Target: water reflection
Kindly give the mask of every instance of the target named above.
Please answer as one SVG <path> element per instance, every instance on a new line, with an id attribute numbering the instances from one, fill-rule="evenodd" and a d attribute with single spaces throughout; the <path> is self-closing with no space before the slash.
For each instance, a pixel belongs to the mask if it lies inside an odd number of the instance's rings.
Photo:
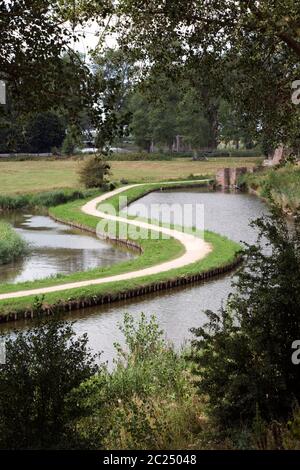
<path id="1" fill-rule="evenodd" d="M 2 217 L 13 225 L 18 233 L 29 243 L 31 249 L 29 255 L 24 259 L 17 262 L 2 266 L 0 270 L 0 282 L 19 282 L 40 279 L 59 274 L 68 274 L 79 271 L 83 271 L 101 266 L 102 267 L 109 266 L 134 257 L 134 254 L 108 243 L 101 241 L 91 234 L 87 234 L 79 230 L 71 228 L 63 224 L 56 222 L 47 216 L 31 214 L 11 213 L 13 214 L 7 214 Z"/>

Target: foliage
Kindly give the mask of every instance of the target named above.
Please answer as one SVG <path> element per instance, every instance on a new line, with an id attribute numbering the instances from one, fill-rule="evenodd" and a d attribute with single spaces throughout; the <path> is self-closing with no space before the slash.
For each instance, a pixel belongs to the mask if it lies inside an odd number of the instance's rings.
<path id="1" fill-rule="evenodd" d="M 0 30 L 2 41 L 2 45 L 0 53 L 0 64 L 1 76 L 7 83 L 9 102 L 11 96 L 17 98 L 13 101 L 17 110 L 23 113 L 48 110 L 63 104 L 74 112 L 75 99 L 73 93 L 80 90 L 80 101 L 88 98 L 85 84 L 92 79 L 88 69 L 80 59 L 78 55 L 69 47 L 69 43 L 76 38 L 72 27 L 68 27 L 68 19 L 73 27 L 79 24 L 83 25 L 88 16 L 79 13 L 70 18 L 70 8 L 75 2 L 53 0 L 49 1 L 39 0 L 32 2 L 25 0 L 16 0 L 12 2 L 1 2 L 1 19 Z M 108 14 L 107 8 L 103 8 L 102 18 Z M 67 53 L 71 57 L 69 61 L 63 60 Z M 98 15 L 99 22 L 102 17 Z M 84 2 L 80 2 L 82 6 Z"/>
<path id="2" fill-rule="evenodd" d="M 76 148 L 80 147 L 82 143 L 82 139 L 80 131 L 77 127 L 73 125 L 68 127 L 66 135 L 62 143 L 62 153 L 69 156 L 74 155 L 76 151 Z"/>
<path id="3" fill-rule="evenodd" d="M 292 344 L 300 335 L 300 318 L 299 314 L 300 294 L 300 225 L 298 217 L 293 226 L 275 209 L 272 215 L 258 220 L 254 224 L 259 230 L 259 238 L 256 246 L 246 246 L 245 261 L 234 283 L 235 290 L 219 313 L 207 312 L 209 321 L 206 326 L 192 330 L 197 338 L 193 342 L 193 359 L 197 365 L 195 372 L 199 377 L 198 387 L 200 392 L 208 395 L 212 415 L 220 420 L 223 425 L 227 427 L 243 422 L 249 424 L 255 417 L 258 410 L 263 420 L 287 418 L 292 410 L 293 404 L 300 399 L 300 369 L 292 363 Z"/>
<path id="4" fill-rule="evenodd" d="M 0 447 L 14 449 L 42 449 L 62 447 L 66 448 L 80 445 L 76 437 L 76 430 L 72 425 L 72 418 L 74 411 L 66 402 L 66 398 L 71 390 L 96 373 L 98 369 L 95 363 L 95 358 L 87 347 L 88 336 L 76 337 L 71 324 L 65 322 L 48 320 L 46 324 L 40 324 L 31 329 L 24 332 L 18 332 L 15 336 L 5 337 L 6 351 L 6 362 L 0 369 Z"/>
<path id="5" fill-rule="evenodd" d="M 150 106 L 146 98 L 141 92 L 136 92 L 131 98 L 129 108 L 132 114 L 132 118 L 130 126 L 131 131 L 134 137 L 136 145 L 141 149 L 150 152 L 152 139 L 151 130 L 151 125 L 149 117 Z"/>
<path id="6" fill-rule="evenodd" d="M 247 186 L 257 191 L 261 196 L 265 198 L 270 202 L 274 203 L 280 207 L 286 212 L 294 214 L 300 209 L 300 167 L 289 164 L 287 166 L 280 168 L 273 168 L 247 175 L 243 179 Z"/>
<path id="7" fill-rule="evenodd" d="M 148 320 L 143 314 L 135 321 L 131 315 L 126 314 L 121 329 L 125 337 L 126 349 L 117 344 L 117 357 L 114 370 L 110 372 L 105 368 L 96 376 L 82 384 L 72 395 L 72 400 L 81 405 L 83 416 L 76 425 L 82 434 L 90 443 L 91 447 L 110 449 L 166 449 L 185 448 L 194 431 L 195 435 L 200 429 L 198 414 L 201 409 L 200 403 L 196 396 L 183 356 L 174 352 L 172 346 L 167 343 L 154 317 Z"/>
<path id="8" fill-rule="evenodd" d="M 197 88 L 198 84 L 186 77 L 177 78 L 176 83 L 165 74 L 161 73 L 156 76 L 153 72 L 138 90 L 133 91 L 129 104 L 129 108 L 132 114 L 130 129 L 137 145 L 143 150 L 152 151 L 154 146 L 162 149 L 166 148 L 169 152 L 177 147 L 176 139 L 181 139 L 181 144 L 191 151 L 203 147 L 215 148 L 217 144 L 213 135 L 216 130 L 213 123 L 208 120 L 208 107 L 211 105 L 206 103 L 202 93 Z"/>
<path id="9" fill-rule="evenodd" d="M 213 122 L 215 99 L 226 99 L 249 138 L 263 140 L 269 149 L 282 142 L 293 145 L 298 134 L 299 109 L 291 103 L 291 87 L 293 81 L 299 79 L 299 58 L 300 54 L 299 23 L 299 6 L 297 1 L 277 2 L 266 0 L 262 2 L 251 2 L 220 0 L 213 0 L 165 2 L 158 0 L 154 0 L 141 8 L 138 0 L 122 0 L 116 3 L 116 13 L 119 17 L 119 45 L 147 64 L 144 76 L 149 75 L 149 70 L 166 73 L 177 81 L 177 72 L 186 76 L 191 72 L 196 78 L 208 99 L 206 109 L 209 120 Z"/>
<path id="10" fill-rule="evenodd" d="M 9 263 L 17 260 L 26 254 L 28 250 L 27 244 L 19 234 L 8 224 L 2 221 L 0 223 L 0 265 Z"/>
<path id="11" fill-rule="evenodd" d="M 95 155 L 87 158 L 81 165 L 79 170 L 80 182 L 87 188 L 100 188 L 103 184 L 107 182 L 107 178 L 110 173 L 110 165 L 105 161 L 104 156 L 100 154 Z"/>
<path id="12" fill-rule="evenodd" d="M 93 190 L 53 190 L 55 191 L 44 192 L 33 194 L 11 195 L 0 195 L 0 210 L 17 210 L 25 208 L 44 207 L 48 207 L 55 206 L 79 199 L 84 199 L 93 196 L 94 192 Z"/>
<path id="13" fill-rule="evenodd" d="M 44 112 L 46 113 L 41 113 L 34 116 L 28 121 L 26 132 L 26 139 L 28 142 L 31 152 L 37 153 L 50 152 L 52 147 L 60 147 L 65 137 L 65 125 L 62 118 L 55 113 L 51 112 Z"/>
<path id="14" fill-rule="evenodd" d="M 178 115 L 177 117 L 179 134 L 182 135 L 185 143 L 191 146 L 192 149 L 198 149 L 202 147 L 210 147 L 211 131 L 209 123 L 205 115 L 204 104 L 199 95 L 195 87 L 193 88 L 189 88 L 184 94 L 178 105 Z M 216 144 L 211 146 L 216 148 Z"/>
<path id="15" fill-rule="evenodd" d="M 101 98 L 105 111 L 105 122 L 99 127 L 96 142 L 96 147 L 102 152 L 114 137 L 122 137 L 127 134 L 128 126 L 130 119 L 130 111 L 128 105 L 130 94 L 137 80 L 137 75 L 138 69 L 131 57 L 124 51 L 120 49 L 105 48 L 102 51 L 97 48 L 92 54 L 94 72 L 97 79 L 102 85 L 102 93 Z M 113 133 L 110 132 L 113 128 Z"/>

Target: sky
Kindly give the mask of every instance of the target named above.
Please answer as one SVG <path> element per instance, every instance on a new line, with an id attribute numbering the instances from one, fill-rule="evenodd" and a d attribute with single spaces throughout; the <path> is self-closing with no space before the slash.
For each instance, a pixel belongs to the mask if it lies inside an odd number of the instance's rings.
<path id="1" fill-rule="evenodd" d="M 96 22 L 92 22 L 88 25 L 86 25 L 84 29 L 80 28 L 76 30 L 80 35 L 84 34 L 84 37 L 80 37 L 79 41 L 73 44 L 73 48 L 77 51 L 87 56 L 89 51 L 95 49 L 99 41 L 102 32 L 99 28 L 98 24 Z M 111 35 L 107 37 L 105 42 L 106 46 L 114 48 L 116 45 L 116 39 Z"/>

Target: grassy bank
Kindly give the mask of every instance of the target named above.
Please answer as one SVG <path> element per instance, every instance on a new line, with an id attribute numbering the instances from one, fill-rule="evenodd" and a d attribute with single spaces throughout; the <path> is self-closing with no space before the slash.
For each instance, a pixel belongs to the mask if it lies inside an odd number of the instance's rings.
<path id="1" fill-rule="evenodd" d="M 15 261 L 26 254 L 28 250 L 28 247 L 26 243 L 19 234 L 16 233 L 12 227 L 8 224 L 0 221 L 0 265 L 7 264 L 11 262 Z"/>
<path id="2" fill-rule="evenodd" d="M 82 190 L 62 189 L 60 190 L 55 190 L 46 192 L 22 194 L 0 195 L 0 210 L 18 210 L 26 208 L 45 207 L 49 207 L 66 203 L 71 201 L 83 199 L 94 196 L 96 194 L 96 190 Z"/>
<path id="3" fill-rule="evenodd" d="M 260 172 L 246 175 L 244 180 L 249 188 L 257 192 L 260 196 L 265 198 L 270 202 L 275 203 L 285 211 L 289 213 L 294 213 L 300 209 L 300 166 L 289 165 L 276 169 L 266 169 Z"/>
<path id="4" fill-rule="evenodd" d="M 175 269 L 161 274 L 124 281 L 115 282 L 75 289 L 71 289 L 60 292 L 45 294 L 44 305 L 58 306 L 76 299 L 79 303 L 86 299 L 91 299 L 105 295 L 116 296 L 121 292 L 125 292 L 139 287 L 143 288 L 152 284 L 203 273 L 231 264 L 236 258 L 240 246 L 226 238 L 210 232 L 205 232 L 205 239 L 213 246 L 213 251 L 206 257 L 200 261 L 179 269 Z M 48 286 L 54 286 L 70 282 L 93 279 L 137 270 L 161 263 L 178 257 L 182 254 L 184 249 L 180 242 L 172 238 L 168 240 L 160 239 L 151 239 L 150 233 L 145 233 L 145 229 L 141 229 L 138 240 L 132 240 L 139 244 L 142 249 L 142 254 L 135 259 L 110 267 L 96 269 L 80 273 L 32 282 L 0 286 L 0 293 L 14 292 L 20 290 L 26 290 Z M 78 200 L 67 204 L 58 206 L 50 209 L 50 214 L 57 219 L 92 231 L 96 229 L 99 219 L 85 214 L 80 210 L 84 202 Z M 4 315 L 15 312 L 33 309 L 36 299 L 32 296 L 21 299 L 6 300 L 0 301 L 0 313 Z M 143 185 L 143 187 L 129 189 L 124 193 L 130 202 L 147 193 L 158 188 L 160 185 Z M 118 198 L 114 197 L 105 202 L 110 202 L 115 206 L 118 202 Z"/>
<path id="5" fill-rule="evenodd" d="M 19 194 L 50 191 L 63 188 L 80 188 L 77 171 L 80 162 L 72 160 L 63 161 L 46 161 L 0 162 L 0 194 L 5 195 Z M 175 179 L 187 179 L 192 175 L 199 176 L 208 175 L 213 177 L 218 169 L 225 167 L 236 167 L 243 166 L 252 167 L 257 164 L 258 159 L 252 157 L 244 158 L 209 158 L 208 161 L 202 161 L 195 162 L 182 159 L 167 161 L 117 161 L 111 162 L 112 180 L 117 181 L 126 180 L 130 182 L 145 182 Z"/>

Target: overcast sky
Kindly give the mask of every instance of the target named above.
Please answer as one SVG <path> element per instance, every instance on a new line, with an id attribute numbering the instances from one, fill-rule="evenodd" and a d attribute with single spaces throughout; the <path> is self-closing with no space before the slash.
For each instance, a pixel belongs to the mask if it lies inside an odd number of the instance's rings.
<path id="1" fill-rule="evenodd" d="M 76 30 L 80 33 L 84 32 L 84 37 L 80 37 L 78 42 L 76 42 L 73 46 L 75 50 L 80 52 L 87 56 L 90 50 L 94 50 L 97 45 L 102 32 L 96 22 L 92 22 L 82 30 L 82 28 L 79 28 Z M 109 47 L 116 47 L 116 41 L 113 36 L 108 36 L 106 39 L 106 45 Z"/>

